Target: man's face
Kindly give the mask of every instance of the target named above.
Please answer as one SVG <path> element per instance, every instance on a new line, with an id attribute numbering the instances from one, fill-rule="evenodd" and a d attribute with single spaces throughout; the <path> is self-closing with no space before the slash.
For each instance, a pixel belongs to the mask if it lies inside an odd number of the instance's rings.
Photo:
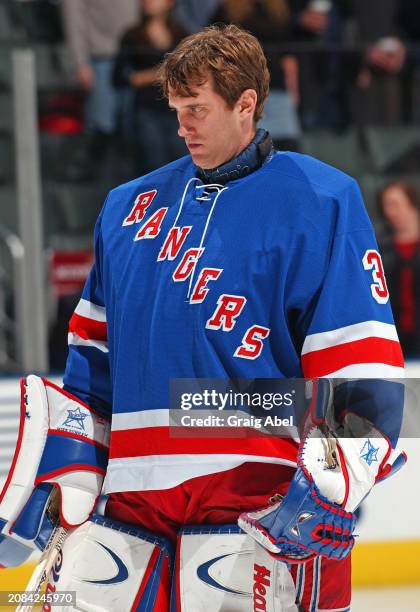
<path id="1" fill-rule="evenodd" d="M 248 145 L 253 135 L 249 136 L 250 125 L 249 118 L 244 120 L 242 96 L 233 108 L 229 108 L 226 102 L 219 94 L 214 91 L 212 79 L 208 78 L 203 84 L 191 89 L 197 96 L 186 97 L 180 96 L 170 89 L 169 94 L 169 106 L 176 111 L 179 123 L 178 135 L 184 138 L 193 160 L 196 165 L 204 169 L 210 169 L 215 168 L 235 157 L 240 151 Z"/>

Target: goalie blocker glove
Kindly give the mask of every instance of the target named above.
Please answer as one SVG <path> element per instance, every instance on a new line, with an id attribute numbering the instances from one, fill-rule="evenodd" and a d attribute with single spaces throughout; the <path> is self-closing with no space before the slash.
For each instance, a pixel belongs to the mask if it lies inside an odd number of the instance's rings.
<path id="1" fill-rule="evenodd" d="M 56 385 L 37 376 L 31 375 L 21 381 L 21 409 L 18 439 L 11 467 L 0 497 L 0 567 L 11 567 L 23 563 L 36 547 L 42 550 L 46 545 L 58 514 L 61 525 L 68 528 L 80 525 L 88 519 L 100 494 L 108 460 L 109 436 L 110 425 L 108 419 Z M 55 490 L 55 509 L 50 508 Z"/>
<path id="2" fill-rule="evenodd" d="M 370 491 L 376 482 L 387 477 L 401 467 L 406 461 L 405 453 L 398 454 L 393 451 L 389 439 L 381 434 L 370 422 L 353 413 L 347 413 L 343 420 L 340 438 L 326 436 L 322 426 L 311 426 L 303 438 L 298 455 L 298 468 L 283 499 L 275 499 L 271 505 L 258 511 L 241 514 L 238 523 L 240 527 L 281 560 L 288 562 L 306 562 L 318 555 L 340 560 L 349 554 L 354 544 L 354 532 L 356 521 L 354 511 Z"/>

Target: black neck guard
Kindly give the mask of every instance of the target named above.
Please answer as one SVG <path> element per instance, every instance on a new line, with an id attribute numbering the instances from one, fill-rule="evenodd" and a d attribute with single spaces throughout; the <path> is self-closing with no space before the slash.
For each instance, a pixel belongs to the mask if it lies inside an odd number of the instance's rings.
<path id="1" fill-rule="evenodd" d="M 248 146 L 236 157 L 222 165 L 216 168 L 207 170 L 201 168 L 197 168 L 197 177 L 201 179 L 205 184 L 214 183 L 223 185 L 230 181 L 244 177 L 261 167 L 264 163 L 270 159 L 274 151 L 271 137 L 269 133 L 262 129 L 258 129 L 254 138 Z"/>

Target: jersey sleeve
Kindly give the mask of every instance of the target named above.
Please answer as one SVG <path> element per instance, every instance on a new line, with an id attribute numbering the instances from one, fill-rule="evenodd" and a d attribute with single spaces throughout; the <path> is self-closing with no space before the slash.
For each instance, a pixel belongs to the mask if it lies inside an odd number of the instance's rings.
<path id="1" fill-rule="evenodd" d="M 369 378 L 398 378 L 403 376 L 403 356 L 393 319 L 383 267 L 373 229 L 367 215 L 357 183 L 352 180 L 342 195 L 331 243 L 331 247 L 322 282 L 304 323 L 304 338 L 301 354 L 302 371 L 305 377 Z"/>
<path id="2" fill-rule="evenodd" d="M 95 255 L 95 262 L 86 281 L 80 300 L 69 322 L 68 344 L 69 350 L 64 377 L 64 388 L 78 397 L 91 406 L 106 414 L 111 414 L 112 398 L 110 374 L 107 320 L 103 284 L 101 272 L 102 250 L 101 227 L 101 214 L 96 224 L 94 233 Z"/>
<path id="3" fill-rule="evenodd" d="M 397 444 L 402 422 L 405 391 L 403 381 L 396 381 L 404 376 L 404 360 L 393 318 L 385 276 L 374 232 L 367 215 L 357 183 L 353 180 L 342 197 L 331 243 L 331 248 L 323 279 L 306 321 L 306 331 L 301 352 L 302 371 L 305 377 L 328 377 L 336 379 L 334 404 L 339 420 L 348 410 L 366 418 L 388 437 L 393 447 Z"/>

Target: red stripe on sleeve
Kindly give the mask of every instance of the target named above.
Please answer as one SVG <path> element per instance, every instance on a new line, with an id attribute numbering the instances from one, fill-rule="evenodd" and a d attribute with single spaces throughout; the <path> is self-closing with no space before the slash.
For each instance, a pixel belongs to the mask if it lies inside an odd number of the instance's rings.
<path id="1" fill-rule="evenodd" d="M 383 338 L 373 337 L 363 339 L 310 352 L 301 357 L 303 373 L 305 377 L 316 377 L 325 376 L 350 365 L 374 363 L 380 363 L 398 367 L 404 367 L 404 361 L 403 356 L 399 342 Z"/>
<path id="2" fill-rule="evenodd" d="M 107 341 L 107 326 L 106 322 L 101 322 L 81 316 L 75 313 L 73 313 L 69 323 L 69 331 L 75 333 L 80 337 L 87 340 L 92 340 Z"/>

